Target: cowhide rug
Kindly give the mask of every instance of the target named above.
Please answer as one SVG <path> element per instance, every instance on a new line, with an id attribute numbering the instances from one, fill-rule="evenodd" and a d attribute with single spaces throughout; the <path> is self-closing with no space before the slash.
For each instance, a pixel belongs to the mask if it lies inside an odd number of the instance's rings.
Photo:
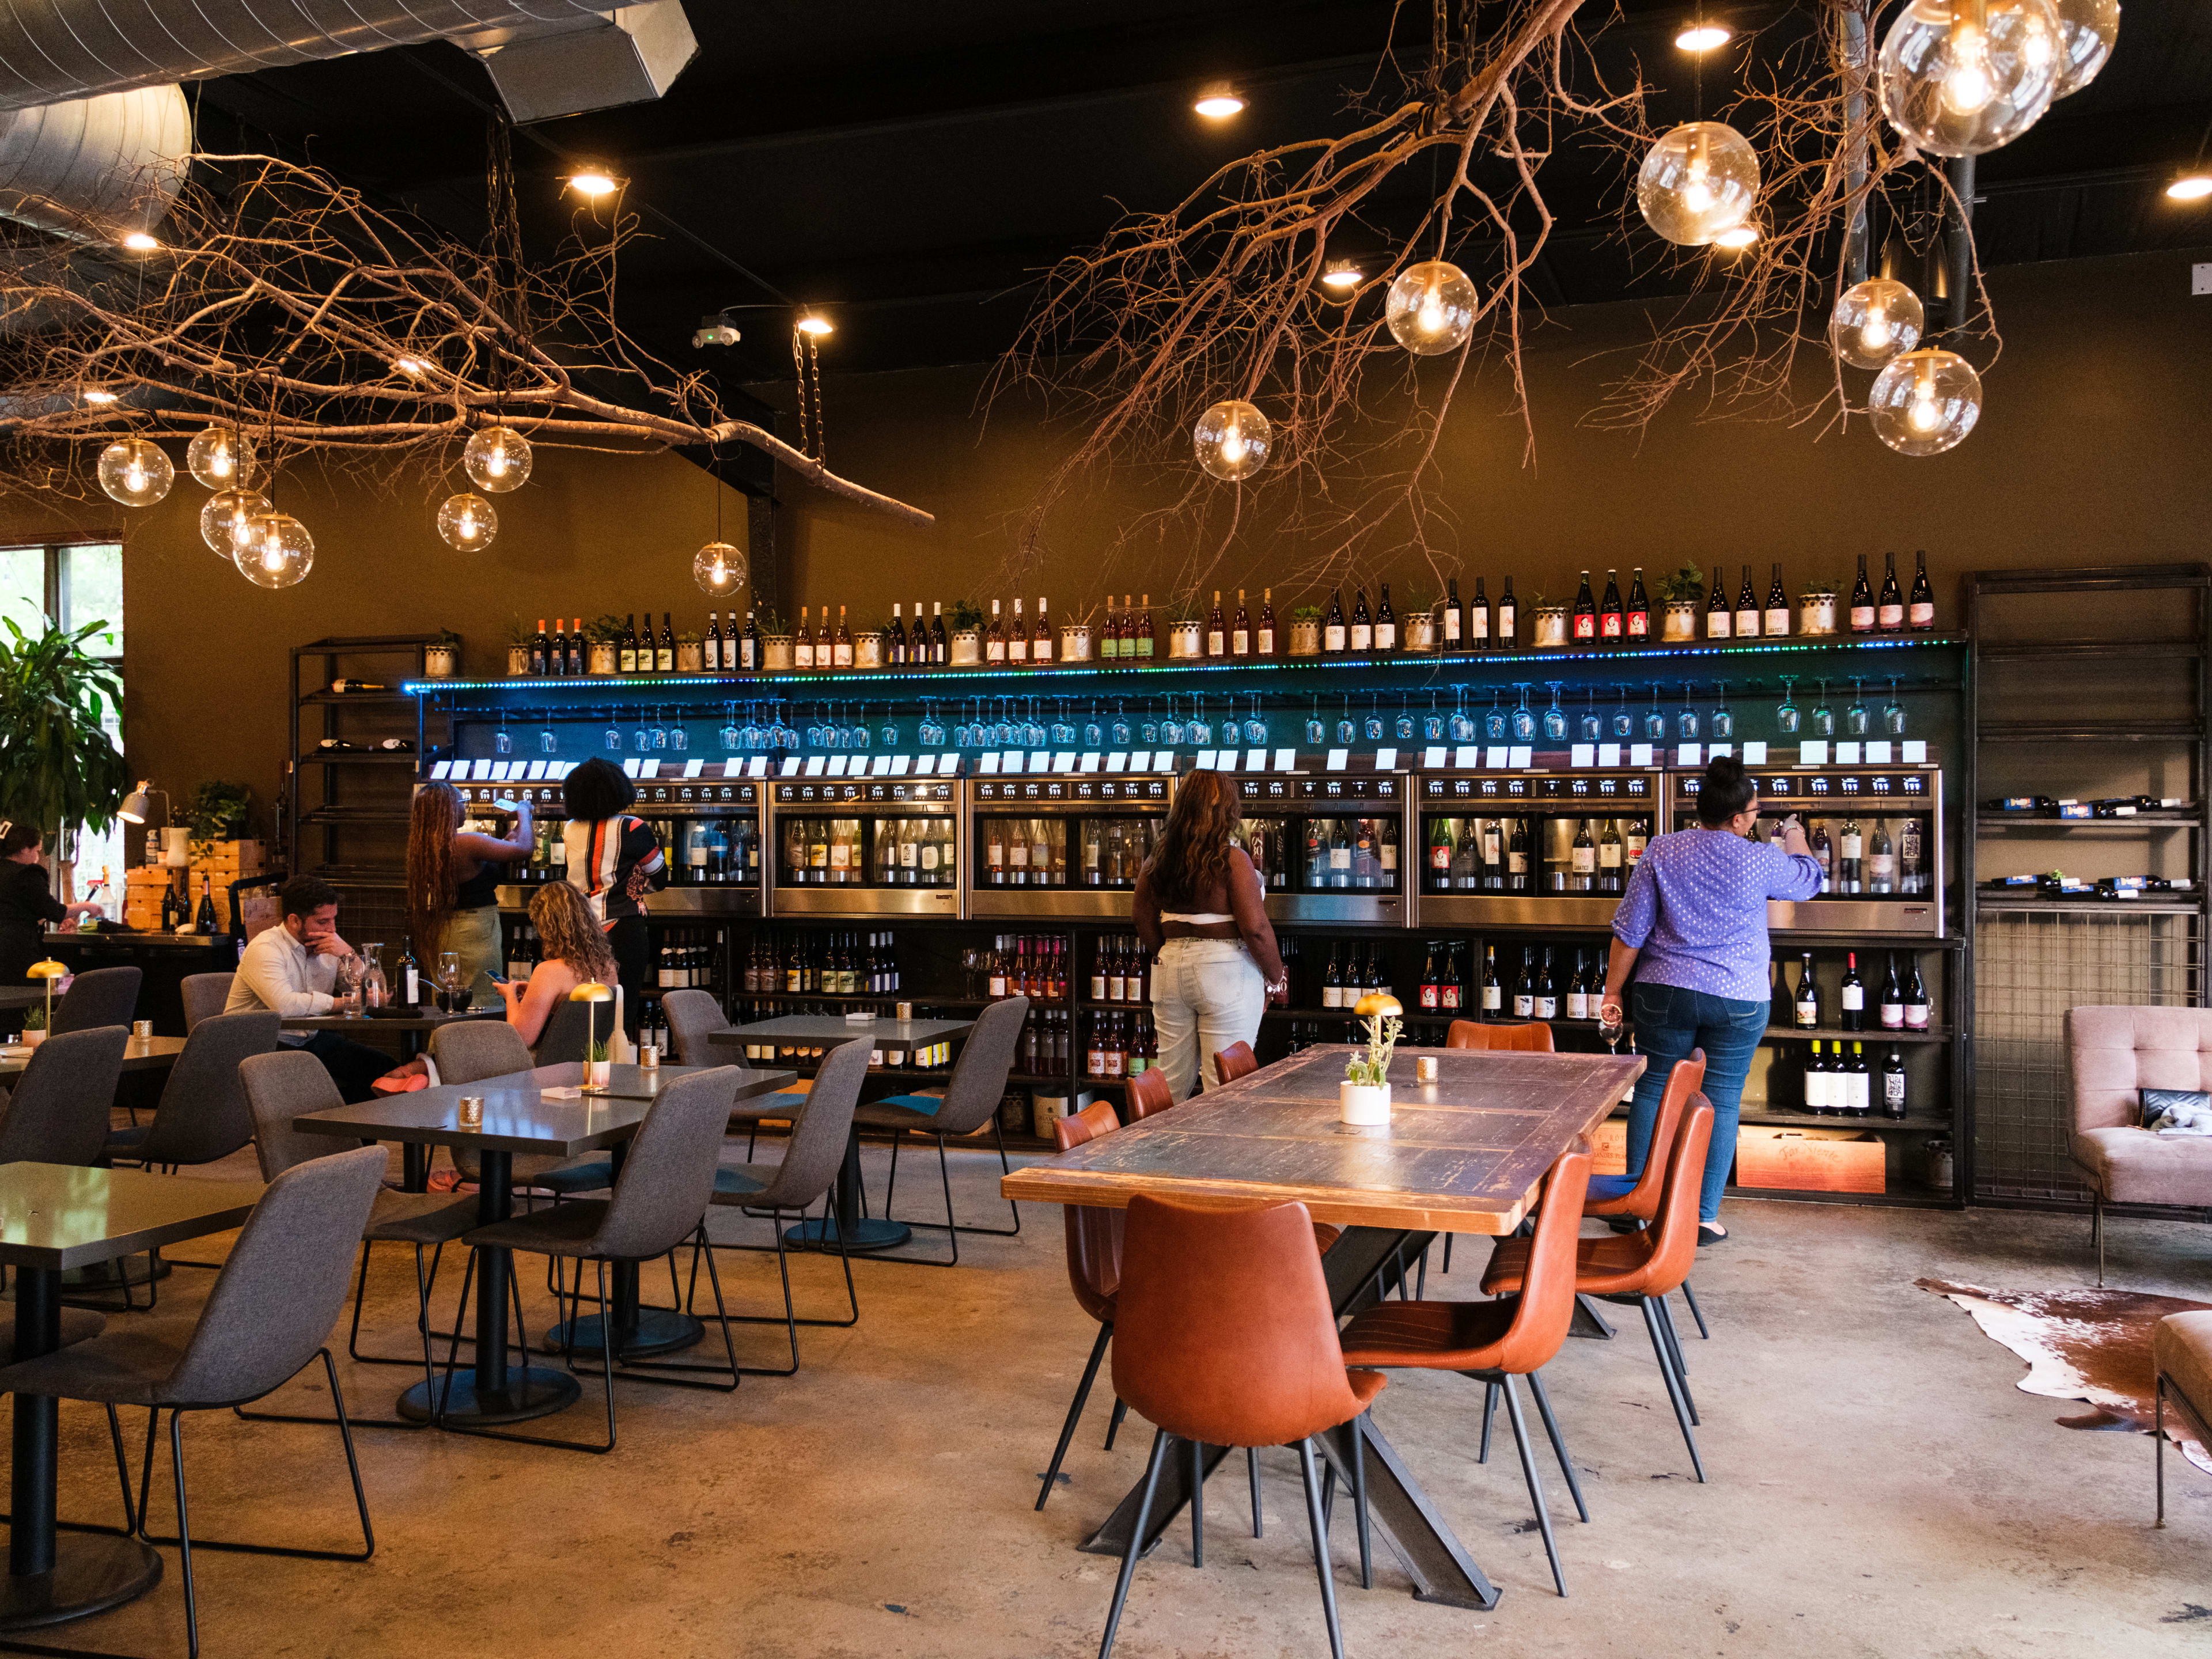
<path id="1" fill-rule="evenodd" d="M 2155 1419 L 2155 1382 L 2152 1352 L 2153 1329 L 2168 1314 L 2205 1310 L 2209 1304 L 2126 1291 L 2090 1288 L 2056 1292 L 2010 1292 L 1922 1279 L 1917 1285 L 1966 1309 L 1985 1334 L 2010 1350 L 2030 1366 L 2016 1387 L 2043 1397 L 2085 1401 L 2095 1410 L 2055 1419 L 2063 1427 L 2150 1433 Z M 2166 1424 L 2169 1437 L 2191 1462 L 2212 1474 L 2212 1451 L 2190 1437 L 2171 1413 Z"/>

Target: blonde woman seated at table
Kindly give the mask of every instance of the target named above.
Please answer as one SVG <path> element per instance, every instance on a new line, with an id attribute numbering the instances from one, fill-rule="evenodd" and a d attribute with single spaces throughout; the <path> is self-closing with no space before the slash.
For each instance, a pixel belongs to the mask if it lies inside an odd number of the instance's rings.
<path id="1" fill-rule="evenodd" d="M 1231 840 L 1241 817 L 1241 794 L 1232 775 L 1207 771 L 1193 773 L 1179 789 L 1160 840 L 1139 874 L 1133 896 L 1133 923 L 1143 945 L 1158 959 L 1152 981 L 1152 1007 L 1160 1048 L 1158 1061 L 1176 1101 L 1189 1096 L 1203 1066 L 1206 1087 L 1219 1086 L 1211 1057 L 1240 1041 L 1256 1047 L 1265 1006 L 1286 994 L 1287 977 L 1265 908 L 1260 878 L 1245 851 Z"/>
<path id="2" fill-rule="evenodd" d="M 566 882 L 554 882 L 541 887 L 532 898 L 528 915 L 544 953 L 526 981 L 494 981 L 507 1005 L 506 1019 L 526 1044 L 537 1045 L 554 1011 L 577 986 L 588 982 L 616 985 L 616 963 L 611 948 L 580 891 Z M 426 1087 L 429 1080 L 428 1061 L 420 1057 L 378 1079 L 374 1086 L 382 1093 L 404 1092 Z M 602 1027 L 611 1031 L 614 1046 L 623 1048 L 618 989 L 614 1017 L 602 1016 Z"/>

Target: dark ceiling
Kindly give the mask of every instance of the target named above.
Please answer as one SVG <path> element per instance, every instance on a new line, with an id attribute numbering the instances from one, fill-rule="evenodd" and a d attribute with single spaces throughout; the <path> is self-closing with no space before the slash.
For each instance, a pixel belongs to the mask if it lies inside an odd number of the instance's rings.
<path id="1" fill-rule="evenodd" d="M 822 305 L 837 321 L 824 369 L 877 370 L 988 360 L 1013 339 L 1042 268 L 1097 240 L 1123 210 L 1170 206 L 1218 165 L 1260 145 L 1340 131 L 1364 88 L 1389 97 L 1398 83 L 1377 72 L 1395 14 L 1389 0 L 1289 0 L 1205 6 L 1178 0 L 933 0 L 917 4 L 687 0 L 701 54 L 660 102 L 538 125 L 514 141 L 527 238 L 550 249 L 570 227 L 559 180 L 574 161 L 599 159 L 623 174 L 655 241 L 633 248 L 623 275 L 623 323 L 651 349 L 687 367 L 712 355 L 726 387 L 789 374 L 788 322 L 797 306 Z M 1980 166 L 1977 228 L 1984 264 L 2087 257 L 2212 241 L 2212 204 L 2179 207 L 2160 188 L 2212 125 L 2212 9 L 2199 0 L 2128 0 L 2118 52 L 2096 82 Z M 241 141 L 310 157 L 380 198 L 404 203 L 471 238 L 483 231 L 489 82 L 475 61 L 441 43 L 213 81 L 201 87 L 203 144 Z M 1534 283 L 1547 306 L 1664 292 L 1683 276 L 1614 232 L 1624 181 L 1619 158 L 1563 150 L 1543 175 L 1560 224 Z M 1626 0 L 1618 14 L 1593 0 L 1586 13 L 1601 70 L 1617 85 L 1641 70 L 1658 88 L 1651 116 L 1662 126 L 1693 113 L 1691 63 L 1671 43 L 1696 0 Z M 1705 68 L 1704 104 L 1803 38 L 1804 7 L 1706 4 L 1753 34 Z M 735 313 L 746 341 L 726 353 L 693 353 L 688 337 L 703 313 L 760 304 L 773 310 Z M 1216 125 L 1190 110 L 1198 87 L 1229 77 L 1250 101 L 1243 116 Z M 1401 20 L 1401 49 L 1426 51 L 1426 9 L 1412 7 Z M 1405 178 L 1395 201 L 1411 209 L 1426 179 Z"/>

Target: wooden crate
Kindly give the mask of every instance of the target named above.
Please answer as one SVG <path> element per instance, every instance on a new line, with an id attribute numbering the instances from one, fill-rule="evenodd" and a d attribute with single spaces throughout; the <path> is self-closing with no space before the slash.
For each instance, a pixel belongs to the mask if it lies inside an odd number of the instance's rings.
<path id="1" fill-rule="evenodd" d="M 264 844 L 258 841 L 241 840 L 227 842 L 192 842 L 190 851 L 190 867 L 196 876 L 210 872 L 221 881 L 226 875 L 233 878 L 264 874 Z"/>
<path id="2" fill-rule="evenodd" d="M 1745 1127 L 1739 1128 L 1735 1183 L 1741 1188 L 1879 1194 L 1886 1190 L 1884 1145 L 1875 1134 L 1846 1129 Z"/>
<path id="3" fill-rule="evenodd" d="M 1593 1176 L 1625 1175 L 1627 1171 L 1627 1124 L 1626 1119 L 1609 1119 L 1599 1125 L 1592 1136 L 1594 1156 L 1591 1171 Z"/>

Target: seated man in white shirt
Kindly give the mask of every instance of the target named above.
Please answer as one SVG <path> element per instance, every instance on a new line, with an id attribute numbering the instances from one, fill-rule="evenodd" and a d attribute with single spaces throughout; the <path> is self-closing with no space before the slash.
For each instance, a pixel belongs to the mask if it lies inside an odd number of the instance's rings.
<path id="1" fill-rule="evenodd" d="M 289 878 L 278 890 L 283 915 L 281 926 L 264 929 L 243 950 L 224 1012 L 274 1010 L 287 1018 L 329 1015 L 336 1008 L 332 991 L 338 964 L 353 951 L 336 930 L 338 893 L 320 878 L 303 875 Z M 372 1081 L 392 1067 L 392 1055 L 329 1030 L 307 1033 L 287 1030 L 279 1036 L 283 1044 L 302 1048 L 319 1059 L 349 1104 L 373 1098 Z"/>

